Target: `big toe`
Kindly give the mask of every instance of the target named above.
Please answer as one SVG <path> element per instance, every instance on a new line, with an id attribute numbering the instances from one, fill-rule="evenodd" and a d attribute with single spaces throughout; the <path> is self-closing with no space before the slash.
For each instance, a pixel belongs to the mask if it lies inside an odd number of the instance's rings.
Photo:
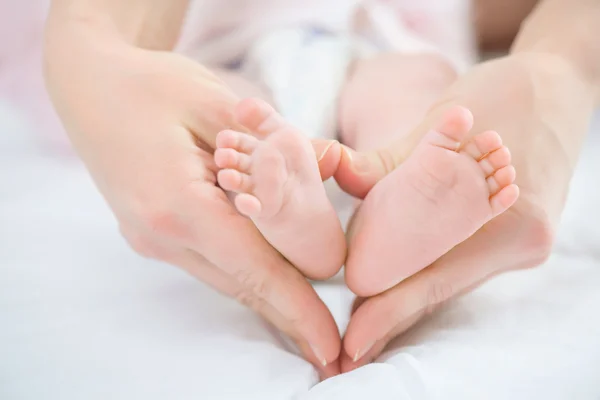
<path id="1" fill-rule="evenodd" d="M 455 106 L 446 111 L 436 130 L 456 142 L 460 142 L 464 140 L 473 126 L 473 116 L 470 110 L 461 106 Z"/>
<path id="2" fill-rule="evenodd" d="M 273 107 L 263 100 L 255 98 L 248 98 L 239 102 L 234 111 L 234 114 L 238 122 L 254 133 L 260 136 L 266 136 L 274 132 L 279 130 L 286 125 L 283 118 Z"/>

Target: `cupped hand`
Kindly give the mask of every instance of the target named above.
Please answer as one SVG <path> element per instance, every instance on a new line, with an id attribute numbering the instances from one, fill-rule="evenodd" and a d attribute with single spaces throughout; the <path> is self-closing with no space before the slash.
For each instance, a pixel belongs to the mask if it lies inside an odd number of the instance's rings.
<path id="1" fill-rule="evenodd" d="M 475 125 L 472 134 L 492 128 L 500 133 L 504 143 L 511 151 L 521 193 L 519 200 L 513 207 L 481 228 L 478 232 L 429 266 L 384 293 L 358 302 L 345 335 L 341 360 L 343 373 L 370 362 L 378 356 L 389 342 L 446 301 L 471 290 L 495 275 L 509 270 L 538 266 L 549 256 L 556 225 L 563 207 L 571 176 L 593 107 L 593 95 L 586 90 L 584 82 L 572 74 L 567 65 L 551 57 L 525 55 L 505 58 L 478 66 L 456 83 L 430 111 L 422 124 L 408 138 L 394 144 L 391 148 L 368 154 L 346 152 L 336 176 L 339 183 L 347 192 L 363 198 L 372 186 L 402 161 L 422 135 L 433 128 L 444 111 L 456 104 L 469 108 L 474 113 Z M 350 235 L 361 227 L 359 223 L 350 226 Z"/>
<path id="2" fill-rule="evenodd" d="M 244 111 L 242 106 L 235 109 L 238 99 L 209 71 L 193 61 L 176 54 L 135 48 L 83 28 L 73 27 L 67 40 L 48 45 L 46 63 L 47 81 L 53 100 L 75 146 L 117 219 L 122 233 L 134 249 L 142 255 L 177 265 L 196 277 L 258 312 L 295 341 L 306 359 L 316 365 L 324 376 L 336 374 L 339 369 L 337 361 L 341 344 L 338 330 L 330 313 L 306 279 L 267 243 L 251 222 L 237 213 L 224 192 L 217 186 L 212 151 L 217 133 L 224 128 L 247 129 L 236 121 Z"/>

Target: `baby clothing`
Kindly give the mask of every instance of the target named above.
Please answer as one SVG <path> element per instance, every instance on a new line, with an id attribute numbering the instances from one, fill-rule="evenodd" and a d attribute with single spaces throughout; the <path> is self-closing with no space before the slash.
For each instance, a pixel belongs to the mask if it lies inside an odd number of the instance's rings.
<path id="1" fill-rule="evenodd" d="M 345 81 L 348 68 L 353 60 L 391 51 L 406 53 L 435 53 L 445 55 L 460 71 L 474 62 L 476 53 L 475 38 L 472 26 L 470 0 L 240 0 L 224 2 L 217 0 L 192 0 L 178 50 L 206 65 L 234 70 L 269 89 L 279 111 L 288 121 L 312 137 L 334 138 L 336 131 L 337 99 Z"/>
<path id="2" fill-rule="evenodd" d="M 279 111 L 295 125 L 312 136 L 331 137 L 335 134 L 337 99 L 352 60 L 385 51 L 413 52 L 437 52 L 445 55 L 460 69 L 474 61 L 475 48 L 470 19 L 470 0 L 191 0 L 187 17 L 177 49 L 209 67 L 219 67 L 235 70 L 269 88 Z M 26 120 L 56 148 L 68 149 L 66 137 L 46 93 L 42 76 L 42 31 L 50 0 L 30 0 L 26 2 L 10 1 L 0 2 L 0 101 L 9 103 L 26 114 Z"/>

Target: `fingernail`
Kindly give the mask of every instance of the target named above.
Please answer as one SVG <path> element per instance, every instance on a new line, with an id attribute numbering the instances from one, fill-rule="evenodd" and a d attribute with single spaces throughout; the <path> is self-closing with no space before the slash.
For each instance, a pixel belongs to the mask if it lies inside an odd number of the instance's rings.
<path id="1" fill-rule="evenodd" d="M 362 350 L 360 349 L 357 350 L 353 358 L 353 362 L 355 363 L 367 354 L 370 349 L 374 346 L 375 342 L 372 342 L 362 348 Z"/>
<path id="2" fill-rule="evenodd" d="M 322 354 L 317 347 L 311 344 L 309 344 L 314 355 L 323 367 L 327 366 L 327 361 L 322 355 Z"/>
<path id="3" fill-rule="evenodd" d="M 337 141 L 331 141 L 326 147 L 320 155 L 317 160 L 318 164 L 322 160 L 331 148 L 336 142 Z"/>
<path id="4" fill-rule="evenodd" d="M 346 154 L 350 160 L 350 166 L 353 171 L 359 175 L 363 175 L 367 174 L 371 172 L 371 164 L 369 160 L 366 156 L 362 154 L 357 152 L 353 152 L 345 147 L 344 149 Z"/>

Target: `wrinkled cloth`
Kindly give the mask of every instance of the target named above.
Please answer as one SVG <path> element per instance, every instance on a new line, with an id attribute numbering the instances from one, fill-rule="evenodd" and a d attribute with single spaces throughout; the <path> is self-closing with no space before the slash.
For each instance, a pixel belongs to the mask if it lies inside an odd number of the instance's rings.
<path id="1" fill-rule="evenodd" d="M 452 302 L 394 343 L 375 363 L 320 383 L 312 366 L 300 358 L 285 338 L 248 309 L 221 295 L 175 268 L 137 257 L 119 235 L 113 216 L 97 192 L 82 164 L 38 153 L 23 124 L 14 118 L 14 113 L 0 105 L 0 262 L 0 398 L 15 400 L 143 399 L 296 400 L 376 399 L 380 400 L 565 399 L 597 400 L 600 396 L 598 373 L 600 369 L 600 319 L 596 316 L 600 305 L 600 226 L 596 209 L 600 201 L 600 189 L 594 184 L 600 165 L 600 119 L 593 127 L 575 176 L 553 256 L 540 268 L 502 275 L 463 298 Z M 347 324 L 353 297 L 339 279 L 314 285 L 331 310 L 342 332 Z M 349 216 L 349 200 L 335 191 L 331 195 L 344 220 Z"/>

